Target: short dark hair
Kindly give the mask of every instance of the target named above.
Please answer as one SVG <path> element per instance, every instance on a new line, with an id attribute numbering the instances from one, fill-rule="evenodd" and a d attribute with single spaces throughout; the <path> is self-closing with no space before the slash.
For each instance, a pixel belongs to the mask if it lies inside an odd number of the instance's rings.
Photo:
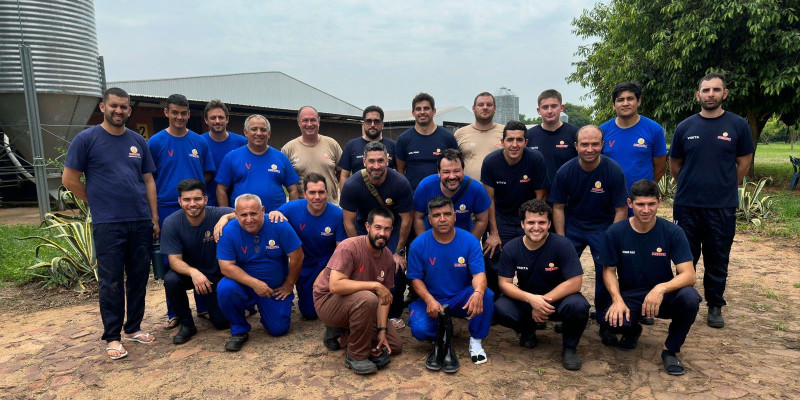
<path id="1" fill-rule="evenodd" d="M 306 108 L 310 108 L 310 109 L 314 110 L 315 114 L 317 115 L 317 119 L 319 119 L 319 112 L 314 107 L 307 105 L 305 106 L 303 106 L 298 109 L 297 120 L 299 120 L 301 112 Z"/>
<path id="2" fill-rule="evenodd" d="M 390 219 L 394 225 L 394 216 L 392 212 L 388 209 L 384 207 L 376 207 L 369 212 L 367 218 L 367 223 L 371 225 L 374 221 L 374 218 L 377 216 Z"/>
<path id="3" fill-rule="evenodd" d="M 103 93 L 103 103 L 107 102 L 110 95 L 113 95 L 118 97 L 130 99 L 130 95 L 124 90 L 118 87 L 113 87 L 106 89 Z"/>
<path id="4" fill-rule="evenodd" d="M 538 96 L 537 101 L 537 107 L 541 102 L 542 100 L 550 98 L 556 98 L 561 105 L 563 102 L 561 93 L 554 89 L 548 89 L 546 90 L 545 90 Z"/>
<path id="5" fill-rule="evenodd" d="M 327 183 L 325 177 L 318 173 L 312 172 L 308 172 L 303 179 L 303 191 L 307 190 L 308 183 L 315 183 L 322 182 L 325 186 L 327 192 Z"/>
<path id="6" fill-rule="evenodd" d="M 576 133 L 575 137 L 576 143 L 579 142 L 579 137 L 581 132 L 585 130 L 591 129 L 595 129 L 601 133 L 601 140 L 603 140 L 604 136 L 604 132 L 598 126 L 589 124 L 591 125 L 586 125 L 580 128 Z"/>
<path id="7" fill-rule="evenodd" d="M 502 137 L 503 141 L 506 137 L 506 135 L 507 131 L 512 130 L 520 130 L 524 132 L 527 132 L 527 128 L 525 124 L 517 120 L 512 120 L 507 122 L 503 130 Z"/>
<path id="8" fill-rule="evenodd" d="M 723 89 L 725 89 L 726 85 L 726 76 L 722 73 L 717 72 L 713 72 L 706 75 L 698 81 L 698 87 L 703 83 L 701 82 L 707 81 L 713 79 L 721 79 L 721 80 L 723 84 Z"/>
<path id="9" fill-rule="evenodd" d="M 182 180 L 177 187 L 179 198 L 183 192 L 192 191 L 198 189 L 202 191 L 205 196 L 206 192 L 206 185 L 202 181 L 192 178 Z"/>
<path id="10" fill-rule="evenodd" d="M 229 111 L 226 105 L 222 101 L 217 99 L 213 99 L 207 103 L 204 109 L 203 114 L 204 119 L 206 119 L 209 111 L 213 109 L 218 108 L 222 109 L 226 117 L 229 118 Z"/>
<path id="11" fill-rule="evenodd" d="M 492 102 L 496 104 L 496 101 L 493 95 L 489 92 L 484 91 L 475 96 L 473 103 L 473 105 L 474 107 L 477 103 L 477 98 L 482 97 L 488 96 L 492 98 Z"/>
<path id="12" fill-rule="evenodd" d="M 552 222 L 553 216 L 553 212 L 551 207 L 545 202 L 539 199 L 533 199 L 525 202 L 521 205 L 518 211 L 518 215 L 520 219 L 524 222 L 527 213 L 542 214 L 547 214 L 548 221 Z"/>
<path id="13" fill-rule="evenodd" d="M 442 195 L 438 195 L 433 198 L 427 203 L 427 214 L 430 215 L 432 214 L 432 209 L 441 207 L 448 206 L 454 211 L 454 207 L 453 203 L 451 199 Z"/>
<path id="14" fill-rule="evenodd" d="M 387 150 L 384 144 L 379 141 L 372 141 L 368 143 L 367 143 L 364 150 L 364 156 L 365 160 L 368 152 L 375 151 L 381 151 L 387 154 Z"/>
<path id="15" fill-rule="evenodd" d="M 370 105 L 364 109 L 362 114 L 362 118 L 365 118 L 367 114 L 371 112 L 378 112 L 382 121 L 384 118 L 384 112 L 381 107 L 380 107 L 376 105 Z"/>
<path id="16" fill-rule="evenodd" d="M 652 180 L 648 179 L 643 179 L 634 183 L 631 187 L 629 197 L 632 201 L 639 197 L 654 197 L 657 199 L 661 199 L 661 193 L 657 183 Z"/>
<path id="17" fill-rule="evenodd" d="M 444 158 L 450 161 L 456 161 L 456 160 L 460 161 L 461 166 L 463 170 L 465 165 L 463 157 L 463 153 L 459 150 L 450 148 L 446 149 L 439 154 L 437 160 L 437 171 L 441 171 L 441 163 Z"/>
<path id="18" fill-rule="evenodd" d="M 624 82 L 616 85 L 612 91 L 611 98 L 613 104 L 622 92 L 629 91 L 633 92 L 637 100 L 641 99 L 642 91 L 642 86 L 637 82 L 630 81 L 632 82 Z"/>
<path id="19" fill-rule="evenodd" d="M 435 109 L 435 103 L 433 98 L 430 94 L 422 92 L 421 92 L 414 97 L 412 101 L 412 110 L 415 108 L 416 104 L 423 101 L 427 101 L 429 102 L 432 109 Z"/>
<path id="20" fill-rule="evenodd" d="M 189 104 L 187 99 L 184 95 L 180 94 L 172 94 L 167 98 L 166 107 L 168 109 L 170 105 L 173 105 L 185 107 L 189 107 Z"/>

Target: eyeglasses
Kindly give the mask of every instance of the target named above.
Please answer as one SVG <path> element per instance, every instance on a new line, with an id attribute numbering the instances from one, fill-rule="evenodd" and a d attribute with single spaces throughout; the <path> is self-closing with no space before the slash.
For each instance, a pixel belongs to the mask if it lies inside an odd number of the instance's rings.
<path id="1" fill-rule="evenodd" d="M 365 125 L 378 125 L 382 123 L 382 120 L 380 119 L 365 119 L 364 122 Z"/>

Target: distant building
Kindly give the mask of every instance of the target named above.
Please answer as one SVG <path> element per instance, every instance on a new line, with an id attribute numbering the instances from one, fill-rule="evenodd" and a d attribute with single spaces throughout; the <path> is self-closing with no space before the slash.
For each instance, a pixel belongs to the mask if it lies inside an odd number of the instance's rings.
<path id="1" fill-rule="evenodd" d="M 453 106 L 451 107 L 439 107 L 434 118 L 434 123 L 452 132 L 463 126 L 466 126 L 474 121 L 474 115 L 472 111 L 463 106 Z M 395 140 L 406 130 L 414 126 L 415 121 L 410 110 L 390 110 L 385 112 L 383 135 Z"/>
<path id="2" fill-rule="evenodd" d="M 494 117 L 493 122 L 501 124 L 505 124 L 511 120 L 519 120 L 519 98 L 509 89 L 505 87 L 501 87 L 493 93 L 496 104 L 496 111 Z"/>

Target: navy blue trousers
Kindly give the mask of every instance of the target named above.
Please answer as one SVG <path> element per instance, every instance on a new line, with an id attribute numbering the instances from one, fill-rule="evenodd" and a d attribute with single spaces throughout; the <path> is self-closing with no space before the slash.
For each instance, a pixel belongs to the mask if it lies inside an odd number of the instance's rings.
<path id="1" fill-rule="evenodd" d="M 167 207 L 159 205 L 158 207 L 159 221 L 159 228 L 163 228 L 163 223 L 168 216 L 182 208 L 178 207 Z M 198 314 L 208 312 L 204 299 L 195 292 L 194 296 Z M 167 313 L 168 318 L 171 319 L 178 316 L 172 306 L 170 298 L 165 292 L 166 297 Z M 164 264 L 169 272 L 169 265 L 168 255 L 164 255 Z"/>
<path id="2" fill-rule="evenodd" d="M 194 322 L 191 311 L 186 291 L 194 289 L 194 285 L 190 276 L 178 274 L 174 270 L 170 269 L 164 276 L 164 284 L 166 295 L 182 325 L 194 326 Z M 206 304 L 209 315 L 209 319 L 216 329 L 227 329 L 230 325 L 224 316 L 218 304 L 217 295 L 217 285 L 219 281 L 212 281 L 212 291 L 208 294 L 199 294 L 195 292 L 195 298 L 202 298 Z"/>
<path id="3" fill-rule="evenodd" d="M 579 258 L 588 245 L 590 249 L 595 268 L 595 310 L 604 310 L 608 309 L 611 303 L 611 298 L 604 284 L 602 273 L 603 273 L 603 267 L 600 263 L 599 258 L 604 247 L 605 231 L 583 231 L 566 226 L 565 230 L 566 236 L 573 243 Z M 601 320 L 598 312 L 596 318 L 599 323 Z"/>
<path id="4" fill-rule="evenodd" d="M 553 304 L 556 310 L 549 318 L 562 321 L 563 332 L 563 347 L 576 348 L 589 319 L 589 302 L 579 293 L 574 293 Z M 513 299 L 504 295 L 495 302 L 495 320 L 501 325 L 513 329 L 518 333 L 525 335 L 535 335 L 535 322 L 532 315 L 532 308 L 529 303 Z"/>

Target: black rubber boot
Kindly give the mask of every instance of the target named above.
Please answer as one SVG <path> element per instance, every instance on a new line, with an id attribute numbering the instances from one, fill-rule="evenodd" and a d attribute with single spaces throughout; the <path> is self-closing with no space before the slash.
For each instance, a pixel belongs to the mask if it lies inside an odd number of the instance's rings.
<path id="1" fill-rule="evenodd" d="M 444 357 L 442 361 L 442 367 L 445 373 L 454 373 L 458 371 L 460 367 L 456 353 L 453 348 L 453 328 L 452 319 L 449 313 L 449 307 L 446 305 L 443 306 L 444 311 L 440 315 L 440 326 L 443 318 L 445 327 L 444 344 Z"/>
<path id="2" fill-rule="evenodd" d="M 426 368 L 437 371 L 442 369 L 442 362 L 444 358 L 445 323 L 443 315 L 440 311 L 438 321 L 437 336 L 434 342 L 434 346 L 426 361 Z"/>

